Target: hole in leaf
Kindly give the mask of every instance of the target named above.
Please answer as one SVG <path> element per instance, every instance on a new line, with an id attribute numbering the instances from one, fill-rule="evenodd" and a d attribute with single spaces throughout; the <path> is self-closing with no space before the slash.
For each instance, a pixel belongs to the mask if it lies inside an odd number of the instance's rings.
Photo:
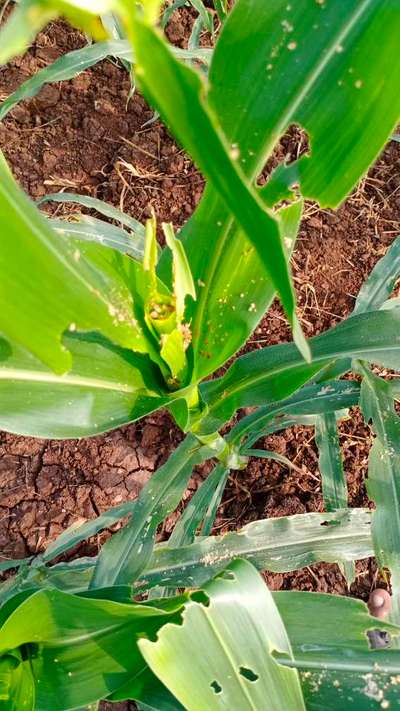
<path id="1" fill-rule="evenodd" d="M 262 171 L 258 176 L 257 183 L 258 187 L 263 187 L 269 180 L 276 167 L 285 166 L 289 166 L 299 161 L 303 156 L 311 154 L 311 148 L 309 138 L 307 131 L 297 124 L 291 124 L 283 136 L 282 135 L 275 145 L 272 153 L 269 157 Z M 245 161 L 245 155 L 241 160 Z"/>
<path id="2" fill-rule="evenodd" d="M 218 577 L 219 577 L 225 580 L 236 581 L 237 579 L 235 575 L 232 571 L 226 570 L 224 571 L 222 571 Z"/>
<path id="3" fill-rule="evenodd" d="M 213 689 L 215 694 L 219 694 L 222 693 L 222 688 L 219 683 L 215 680 L 210 684 L 210 685 L 212 689 Z"/>
<path id="4" fill-rule="evenodd" d="M 390 647 L 392 641 L 390 635 L 386 630 L 373 629 L 367 631 L 367 635 L 370 649 L 381 649 Z"/>
<path id="5" fill-rule="evenodd" d="M 240 674 L 249 681 L 254 682 L 258 680 L 259 678 L 258 674 L 255 673 L 252 669 L 242 666 L 241 666 L 239 670 Z"/>
<path id="6" fill-rule="evenodd" d="M 204 591 L 200 590 L 192 593 L 190 596 L 193 601 L 203 605 L 207 607 L 210 605 L 210 600 L 208 596 Z"/>

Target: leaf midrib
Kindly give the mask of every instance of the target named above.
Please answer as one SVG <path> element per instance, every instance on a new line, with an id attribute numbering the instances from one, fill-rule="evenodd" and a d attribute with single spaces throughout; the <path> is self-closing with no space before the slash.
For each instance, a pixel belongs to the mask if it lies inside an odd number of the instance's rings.
<path id="1" fill-rule="evenodd" d="M 132 393 L 138 393 L 140 389 L 131 387 L 130 385 L 106 380 L 69 374 L 59 375 L 51 373 L 12 368 L 0 368 L 0 380 L 7 380 L 48 383 L 59 385 L 67 385 L 87 387 L 95 389 L 114 390 L 119 392 Z"/>

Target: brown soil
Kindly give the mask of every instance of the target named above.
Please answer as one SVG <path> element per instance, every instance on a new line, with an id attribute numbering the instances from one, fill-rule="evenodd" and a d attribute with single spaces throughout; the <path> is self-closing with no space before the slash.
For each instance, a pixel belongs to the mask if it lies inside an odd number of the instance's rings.
<path id="1" fill-rule="evenodd" d="M 158 217 L 182 225 L 195 208 L 201 196 L 204 182 L 187 156 L 180 150 L 159 122 L 143 127 L 153 114 L 137 92 L 128 103 L 130 84 L 128 73 L 115 62 L 106 61 L 69 82 L 46 87 L 37 98 L 18 106 L 0 127 L 0 145 L 23 187 L 34 198 L 62 188 L 95 196 L 120 206 L 138 219 L 143 219 L 152 205 Z M 46 441 L 0 434 L 0 549 L 4 557 L 19 557 L 41 551 L 71 522 L 92 517 L 123 500 L 136 497 L 142 486 L 182 437 L 166 412 L 157 414 L 107 435 L 76 441 Z M 389 143 L 383 155 L 346 203 L 335 213 L 308 204 L 293 262 L 300 316 L 307 335 L 312 336 L 340 321 L 350 312 L 362 282 L 400 230 L 400 144 Z M 218 515 L 215 531 L 221 532 L 257 518 L 323 510 L 317 455 L 311 428 L 297 427 L 267 439 L 264 446 L 284 454 L 302 469 L 303 476 L 276 463 L 254 459 L 244 471 L 232 473 Z M 30 52 L 0 72 L 0 98 L 4 98 L 22 81 L 60 55 L 83 44 L 82 36 L 61 23 L 52 24 L 41 34 Z M 364 482 L 371 434 L 356 410 L 353 419 L 341 425 L 341 438 L 351 506 L 368 505 Z M 337 566 L 321 564 L 285 575 L 265 575 L 272 589 L 290 588 L 347 593 L 346 584 Z M 291 339 L 290 334 L 278 304 L 274 304 L 247 344 L 247 350 Z M 358 563 L 358 578 L 350 592 L 365 598 L 378 581 L 373 560 Z M 170 39 L 183 46 L 192 19 L 190 13 L 181 13 L 170 28 Z M 298 150 L 302 139 L 295 130 L 281 142 L 281 155 Z M 189 497 L 210 469 L 208 465 L 197 469 L 185 498 Z M 170 516 L 159 535 L 166 538 L 178 515 Z M 98 550 L 96 540 L 84 552 Z"/>

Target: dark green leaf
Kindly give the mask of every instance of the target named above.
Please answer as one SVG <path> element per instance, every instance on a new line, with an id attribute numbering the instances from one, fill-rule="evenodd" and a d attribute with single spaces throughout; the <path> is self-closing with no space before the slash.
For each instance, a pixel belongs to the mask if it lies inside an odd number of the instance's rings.
<path id="1" fill-rule="evenodd" d="M 235 425 L 227 436 L 229 442 L 237 445 L 244 439 L 243 446 L 250 446 L 264 435 L 265 430 L 274 422 L 275 432 L 279 427 L 279 420 L 283 421 L 281 429 L 291 425 L 285 425 L 287 415 L 291 413 L 296 417 L 301 416 L 305 417 L 338 411 L 358 404 L 360 389 L 359 383 L 352 381 L 326 381 L 323 385 L 317 384 L 303 386 L 293 395 L 286 399 L 275 402 L 268 406 L 258 408 L 255 412 L 243 418 Z M 315 424 L 314 418 L 309 424 Z"/>
<path id="2" fill-rule="evenodd" d="M 209 413 L 198 426 L 200 432 L 216 431 L 239 407 L 262 405 L 275 402 L 289 396 L 331 362 L 341 357 L 351 357 L 358 358 L 393 368 L 400 368 L 400 309 L 394 309 L 387 311 L 372 312 L 347 319 L 334 328 L 310 340 L 313 361 L 309 365 L 304 362 L 293 344 L 278 345 L 252 352 L 238 358 L 223 377 L 204 383 L 201 387 L 201 395 L 209 407 Z M 324 392 L 324 384 L 320 383 L 321 392 Z"/>
<path id="3" fill-rule="evenodd" d="M 322 482 L 322 489 L 325 511 L 333 511 L 346 508 L 348 504 L 348 495 L 346 478 L 344 472 L 336 419 L 336 413 L 327 413 L 317 416 L 316 421 L 315 438 L 319 453 L 319 466 Z M 353 562 L 348 562 L 343 564 L 343 568 L 346 579 L 349 586 L 355 579 L 355 568 Z"/>
<path id="4" fill-rule="evenodd" d="M 100 531 L 113 525 L 128 515 L 132 515 L 134 511 L 135 505 L 135 501 L 128 501 L 106 511 L 96 518 L 78 526 L 74 524 L 66 529 L 63 533 L 58 536 L 55 541 L 48 546 L 42 557 L 43 562 L 48 562 L 72 548 L 90 537 L 95 535 Z"/>
<path id="5" fill-rule="evenodd" d="M 166 621 L 178 621 L 181 602 L 167 611 L 143 605 L 117 603 L 106 600 L 82 598 L 54 590 L 45 590 L 36 593 L 23 602 L 8 618 L 0 630 L 0 655 L 25 645 L 29 661 L 36 683 L 36 711 L 63 711 L 67 709 L 76 709 L 105 697 L 121 688 L 129 681 L 132 698 L 142 699 L 150 689 L 145 689 L 149 679 L 146 665 L 137 646 L 138 637 L 144 634 L 153 636 Z M 151 679 L 156 685 L 156 680 L 151 675 Z"/>

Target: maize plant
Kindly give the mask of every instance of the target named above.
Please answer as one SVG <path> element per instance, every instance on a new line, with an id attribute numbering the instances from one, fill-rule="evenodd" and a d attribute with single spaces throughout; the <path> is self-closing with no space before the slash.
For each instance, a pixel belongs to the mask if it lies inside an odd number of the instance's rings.
<path id="1" fill-rule="evenodd" d="M 393 0 L 273 0 L 237 0 L 227 17 L 225 3 L 217 3 L 224 23 L 213 52 L 202 54 L 208 72 L 168 45 L 159 28 L 159 0 L 133 4 L 125 0 L 21 0 L 0 33 L 0 63 L 20 54 L 47 22 L 62 15 L 97 39 L 104 40 L 107 13 L 118 20 L 140 89 L 206 178 L 207 185 L 200 205 L 177 235 L 171 224 L 162 224 L 166 247 L 158 248 L 156 214 L 145 225 L 105 203 L 78 195 L 52 194 L 46 198 L 92 208 L 105 219 L 79 215 L 71 222 L 46 217 L 18 187 L 3 157 L 0 161 L 0 428 L 23 435 L 57 438 L 92 436 L 132 422 L 160 408 L 168 409 L 187 436 L 145 486 L 136 501 L 124 503 L 78 528 L 67 529 L 38 557 L 0 563 L 1 570 L 18 569 L 0 588 L 0 701 L 4 708 L 49 711 L 95 708 L 99 700 L 135 700 L 141 709 L 276 709 L 394 709 L 399 702 L 400 656 L 400 518 L 398 385 L 378 376 L 373 365 L 400 370 L 400 306 L 391 295 L 400 273 L 400 242 L 396 240 L 362 287 L 351 315 L 335 327 L 307 341 L 298 320 L 290 264 L 306 198 L 333 209 L 343 201 L 379 153 L 398 122 L 400 111 L 398 44 L 400 4 Z M 301 422 L 315 426 L 326 512 L 262 520 L 221 537 L 210 535 L 230 469 L 243 469 L 249 456 L 280 457 L 255 446 L 261 437 Z M 393 608 L 388 622 L 369 617 L 365 604 L 348 598 L 291 591 L 271 594 L 259 576 L 260 569 L 285 573 L 319 561 L 338 562 L 350 582 L 354 577 L 354 561 L 373 555 L 391 574 Z M 358 404 L 375 435 L 369 463 L 368 492 L 377 509 L 349 509 L 336 422 Z M 293 341 L 237 357 L 222 376 L 210 377 L 241 348 L 277 295 L 293 332 Z M 309 151 L 294 162 L 279 164 L 261 188 L 258 178 L 282 135 L 295 123 L 307 133 Z M 213 458 L 214 467 L 183 513 L 168 543 L 156 544 L 157 526 L 179 505 L 195 465 Z M 59 555 L 127 516 L 129 521 L 105 543 L 97 557 L 60 563 Z M 21 99 L 33 95 L 46 81 L 67 79 L 84 66 L 49 67 L 17 90 L 0 108 L 1 118 Z M 256 408 L 222 435 L 221 430 L 243 406 Z M 342 378 L 351 371 L 359 376 L 355 381 Z M 372 649 L 378 631 L 381 649 Z"/>

